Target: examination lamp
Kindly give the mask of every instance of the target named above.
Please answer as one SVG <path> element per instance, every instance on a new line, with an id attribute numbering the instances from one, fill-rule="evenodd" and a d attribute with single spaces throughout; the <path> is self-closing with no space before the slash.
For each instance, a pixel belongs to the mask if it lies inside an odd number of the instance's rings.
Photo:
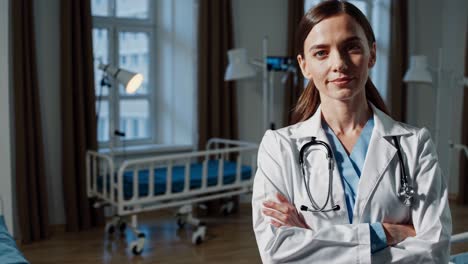
<path id="1" fill-rule="evenodd" d="M 104 74 L 101 80 L 100 84 L 101 88 L 99 92 L 97 111 L 97 119 L 99 119 L 100 107 L 103 86 L 112 87 L 109 77 L 113 78 L 119 83 L 123 85 L 126 93 L 130 94 L 134 94 L 138 89 L 141 85 L 143 81 L 143 75 L 139 73 L 135 73 L 121 68 L 118 68 L 108 64 L 104 64 L 100 63 L 98 69 L 103 71 Z M 109 147 L 111 158 L 113 154 L 113 136 L 125 137 L 125 132 L 121 131 L 115 129 L 115 126 L 113 121 L 112 114 L 110 114 L 109 123 Z M 125 150 L 125 144 L 124 147 Z"/>
<path id="2" fill-rule="evenodd" d="M 124 69 L 118 68 L 108 64 L 101 64 L 97 67 L 102 71 L 107 74 L 101 81 L 101 85 L 110 87 L 110 83 L 107 77 L 107 75 L 112 76 L 116 80 L 121 84 L 124 85 L 125 91 L 129 94 L 134 94 L 141 85 L 143 81 L 143 75 L 139 73 L 135 73 Z"/>
<path id="3" fill-rule="evenodd" d="M 438 49 L 438 58 L 437 67 L 430 67 L 426 56 L 414 55 L 410 57 L 410 65 L 402 80 L 407 83 L 424 84 L 434 84 L 433 86 L 436 100 L 435 109 L 435 114 L 434 139 L 437 149 L 439 146 L 440 138 L 439 140 L 440 119 L 441 119 L 439 111 L 441 110 L 441 95 L 440 93 L 443 86 L 442 79 L 443 74 L 450 74 L 454 78 L 455 82 L 445 86 L 450 96 L 452 93 L 451 85 L 460 86 L 468 86 L 468 78 L 454 75 L 452 71 L 444 71 L 442 68 L 443 63 L 442 62 L 443 57 L 442 53 L 442 49 Z M 468 146 L 461 144 L 457 144 L 449 140 L 449 163 L 447 175 L 451 176 L 452 149 L 463 150 L 465 155 L 468 157 Z M 436 74 L 436 79 L 437 83 L 434 83 L 431 73 Z"/>
<path id="4" fill-rule="evenodd" d="M 262 80 L 263 96 L 262 100 L 263 110 L 263 117 L 264 129 L 275 129 L 275 124 L 273 120 L 273 104 L 274 98 L 273 75 L 268 73 L 273 71 L 290 72 L 294 73 L 294 82 L 297 83 L 296 68 L 292 58 L 279 56 L 268 56 L 268 36 L 263 37 L 262 60 L 249 60 L 245 48 L 232 49 L 228 51 L 228 65 L 226 69 L 224 77 L 225 81 L 233 81 L 246 78 L 253 77 L 257 74 L 255 67 L 262 69 Z M 282 78 L 283 83 L 286 78 Z"/>
<path id="5" fill-rule="evenodd" d="M 407 71 L 404 76 L 403 81 L 407 83 L 413 83 L 426 84 L 433 85 L 436 102 L 435 107 L 435 128 L 434 139 L 437 147 L 439 142 L 440 111 L 441 107 L 441 95 L 440 93 L 443 86 L 442 83 L 442 77 L 444 73 L 447 74 L 453 73 L 449 71 L 444 71 L 442 68 L 442 49 L 439 49 L 438 54 L 438 62 L 437 67 L 430 67 L 427 60 L 427 56 L 417 55 L 412 55 L 410 58 L 410 65 Z M 460 80 L 456 79 L 455 85 L 466 85 L 467 81 L 466 77 Z M 431 73 L 436 74 L 436 83 L 434 83 Z M 451 93 L 450 86 L 448 92 L 450 95 Z"/>

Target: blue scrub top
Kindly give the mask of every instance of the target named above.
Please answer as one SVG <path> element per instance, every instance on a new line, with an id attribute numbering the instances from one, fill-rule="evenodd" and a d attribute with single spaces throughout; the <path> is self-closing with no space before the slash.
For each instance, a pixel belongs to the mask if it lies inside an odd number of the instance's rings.
<path id="1" fill-rule="evenodd" d="M 333 150 L 333 152 L 338 170 L 341 177 L 344 189 L 349 221 L 352 224 L 353 212 L 358 186 L 361 174 L 374 126 L 374 120 L 372 116 L 367 122 L 362 131 L 349 156 L 344 147 L 335 134 L 325 121 L 322 121 L 322 126 Z M 385 233 L 381 223 L 370 223 L 371 245 L 371 251 L 375 252 L 386 247 L 387 243 Z"/>

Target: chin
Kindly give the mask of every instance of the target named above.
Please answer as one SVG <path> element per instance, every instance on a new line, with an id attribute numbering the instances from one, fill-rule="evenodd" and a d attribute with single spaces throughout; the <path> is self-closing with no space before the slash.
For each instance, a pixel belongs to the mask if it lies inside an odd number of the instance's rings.
<path id="1" fill-rule="evenodd" d="M 327 94 L 327 98 L 328 97 L 335 100 L 344 101 L 349 101 L 354 100 L 358 98 L 359 92 L 356 92 L 355 90 L 348 88 L 340 88 L 337 92 L 336 90 L 330 94 Z"/>

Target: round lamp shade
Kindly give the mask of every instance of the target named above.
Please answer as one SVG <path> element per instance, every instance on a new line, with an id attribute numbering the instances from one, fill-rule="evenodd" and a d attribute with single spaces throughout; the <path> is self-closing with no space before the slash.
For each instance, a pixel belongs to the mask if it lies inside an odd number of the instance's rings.
<path id="1" fill-rule="evenodd" d="M 125 90 L 128 94 L 132 94 L 136 92 L 141 85 L 143 81 L 143 75 L 139 73 L 135 73 L 127 70 L 115 67 L 111 65 L 109 65 L 100 64 L 99 69 L 110 75 L 115 78 L 118 82 L 124 86 Z"/>
<path id="2" fill-rule="evenodd" d="M 428 70 L 427 57 L 425 56 L 415 55 L 410 57 L 410 66 L 405 75 L 403 79 L 404 82 L 423 83 L 432 83 L 432 79 L 431 75 Z"/>
<path id="3" fill-rule="evenodd" d="M 256 75 L 256 71 L 248 62 L 246 49 L 233 49 L 228 51 L 228 57 L 229 63 L 226 70 L 224 79 L 227 81 L 236 80 L 244 78 L 252 77 Z"/>

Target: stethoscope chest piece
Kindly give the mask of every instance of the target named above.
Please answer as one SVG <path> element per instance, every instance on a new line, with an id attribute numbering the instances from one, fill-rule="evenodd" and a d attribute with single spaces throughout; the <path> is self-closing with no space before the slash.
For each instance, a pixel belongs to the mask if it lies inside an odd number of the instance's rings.
<path id="1" fill-rule="evenodd" d="M 399 194 L 400 199 L 403 199 L 403 204 L 408 207 L 409 207 L 412 205 L 412 201 L 414 194 L 415 193 L 413 188 L 410 186 L 406 184 L 406 185 L 401 186 L 398 194 Z"/>

